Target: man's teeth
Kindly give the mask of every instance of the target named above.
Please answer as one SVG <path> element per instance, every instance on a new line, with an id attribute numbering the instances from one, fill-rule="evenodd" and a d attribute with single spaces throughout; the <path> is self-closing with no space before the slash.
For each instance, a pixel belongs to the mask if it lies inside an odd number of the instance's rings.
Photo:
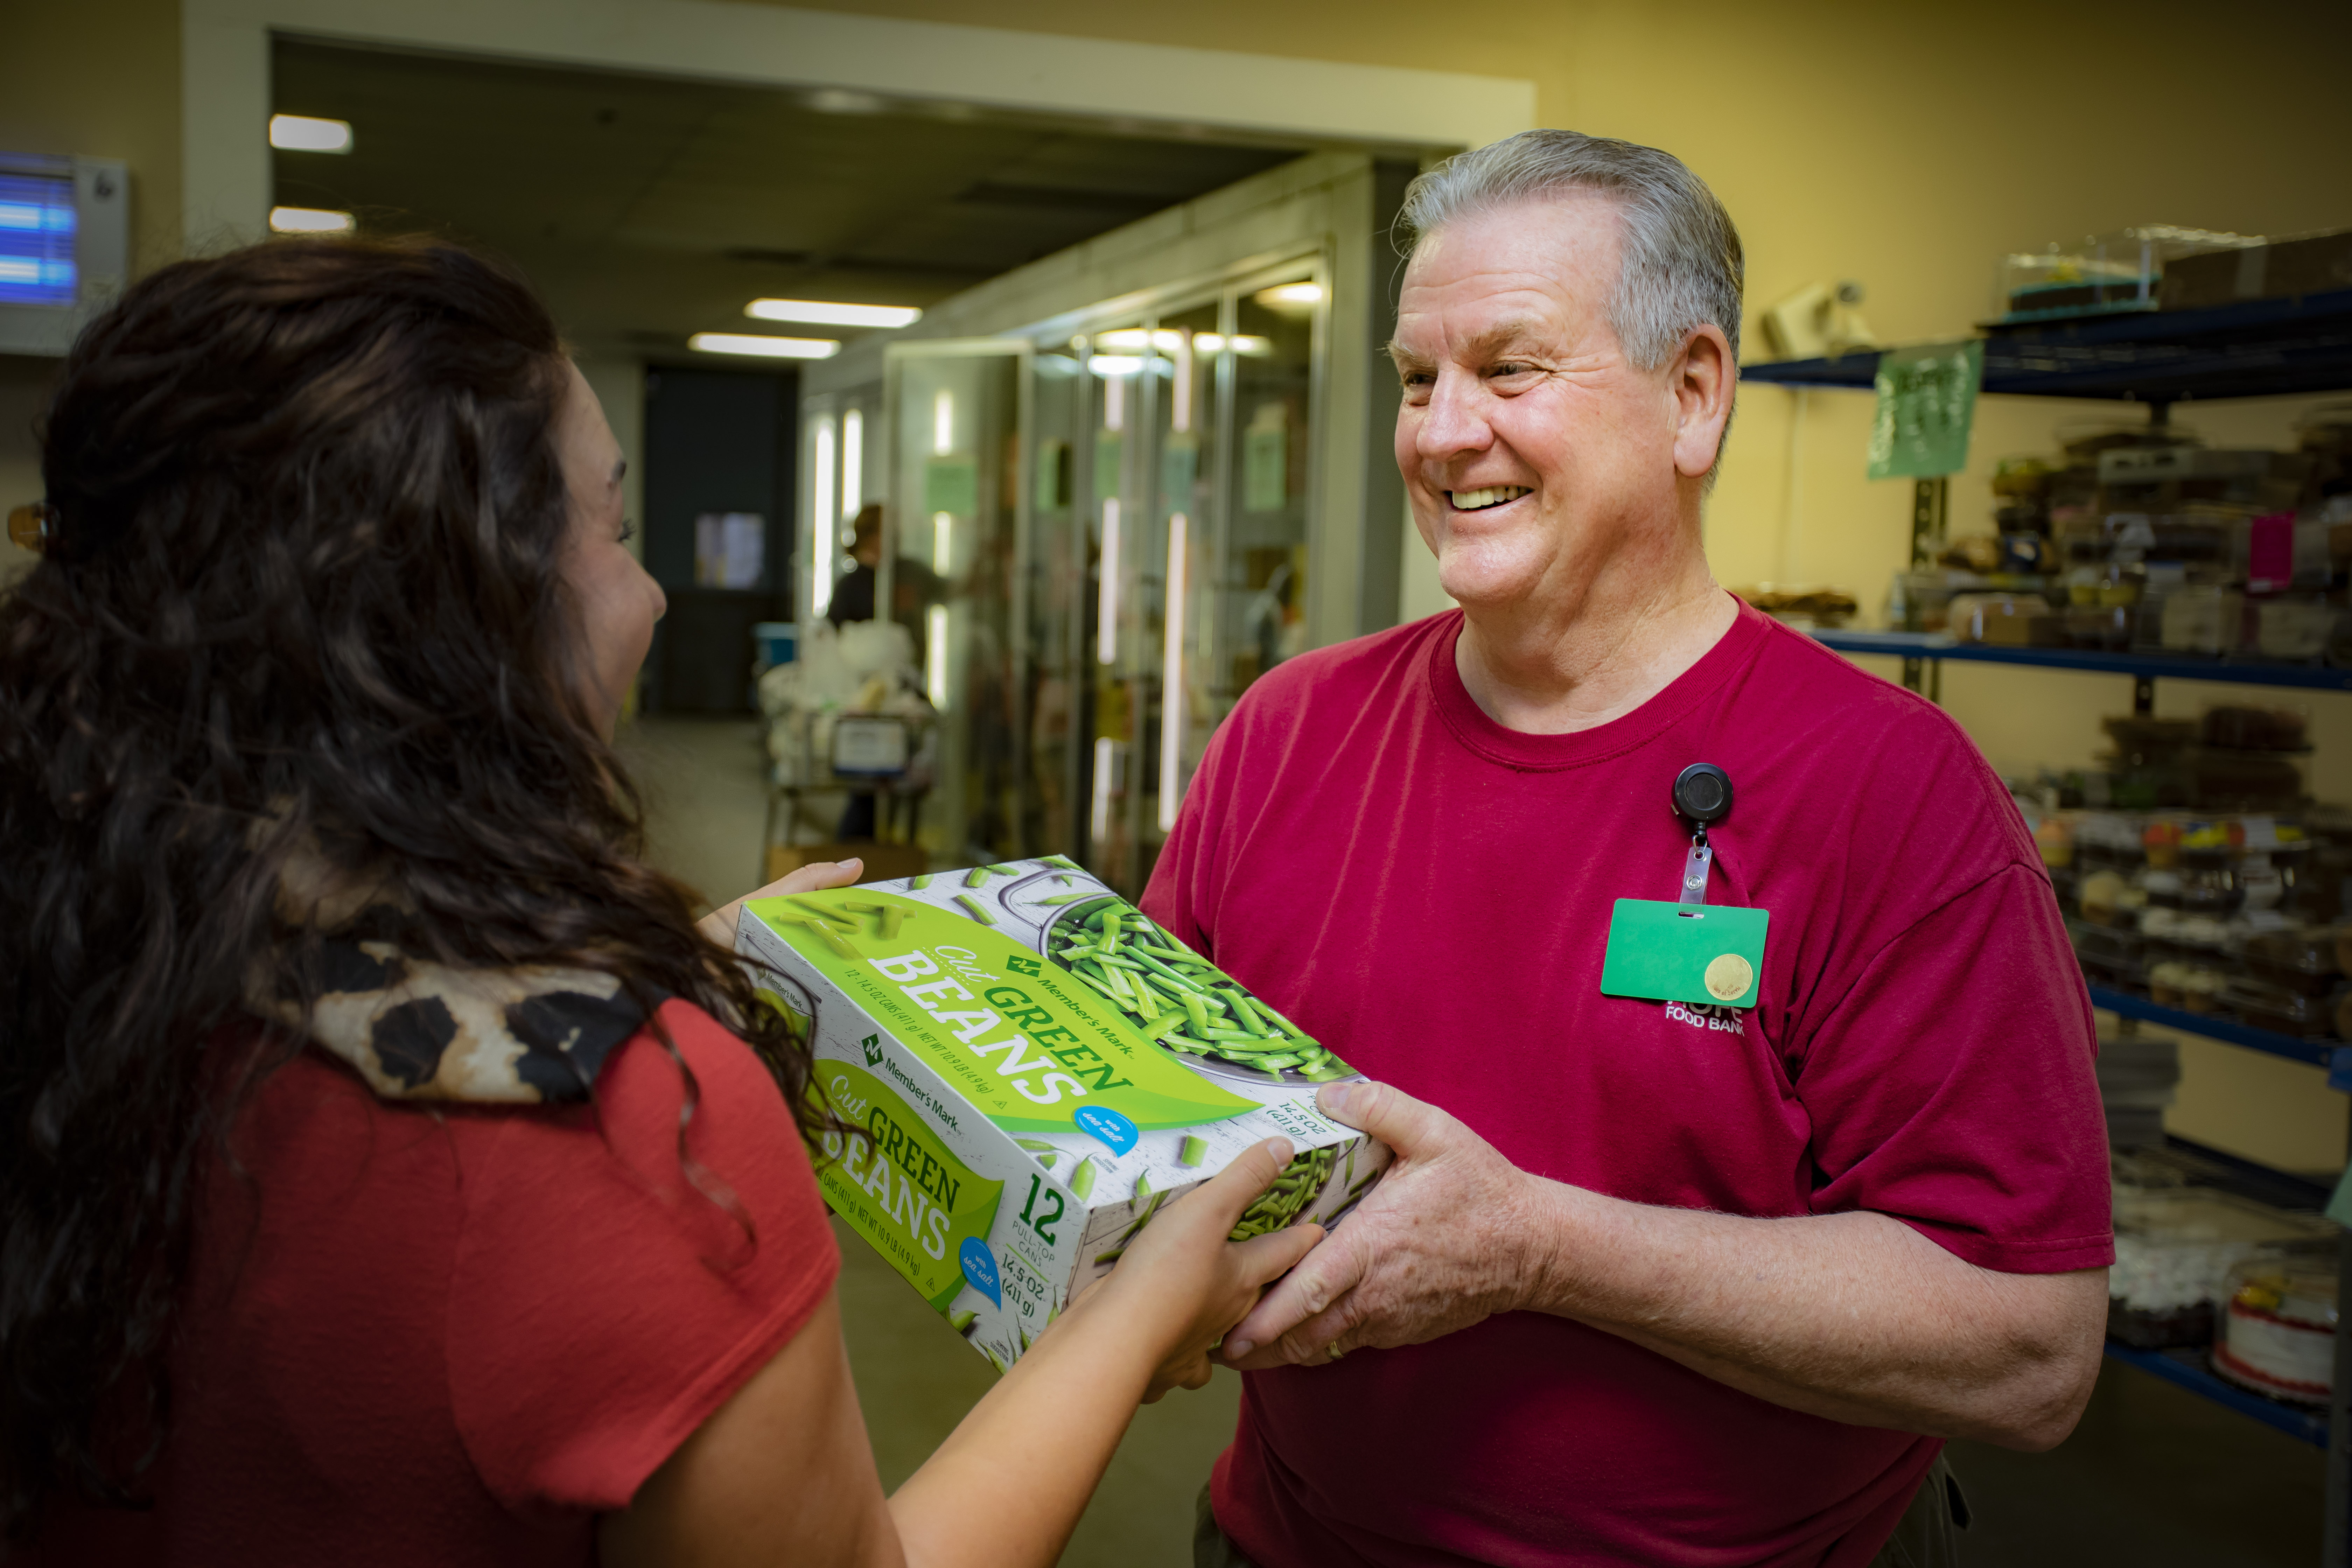
<path id="1" fill-rule="evenodd" d="M 1453 505 L 1462 510 L 1477 510 L 1496 506 L 1531 493 L 1531 487 L 1506 485 L 1448 492 Z"/>

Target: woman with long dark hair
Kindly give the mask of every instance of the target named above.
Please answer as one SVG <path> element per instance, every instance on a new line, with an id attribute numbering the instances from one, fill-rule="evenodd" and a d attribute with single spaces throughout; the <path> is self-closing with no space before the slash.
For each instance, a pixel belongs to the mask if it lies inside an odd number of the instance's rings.
<path id="1" fill-rule="evenodd" d="M 1312 1228 L 1231 1246 L 1223 1235 L 1286 1153 L 1272 1142 L 1155 1221 L 1103 1287 L 1076 1302 L 894 1499 L 880 1489 L 841 1348 L 834 1247 L 809 1168 L 808 1054 L 730 955 L 733 905 L 696 927 L 689 893 L 644 863 L 639 804 L 609 739 L 663 601 L 625 547 L 617 447 L 542 306 L 512 272 L 438 242 L 284 241 L 157 271 L 89 329 L 68 359 L 43 428 L 42 560 L 0 599 L 0 1510 L 9 1562 L 1018 1563 L 1055 1556 L 1139 1399 L 1207 1380 L 1206 1350 L 1316 1237 Z M 798 873 L 788 889 L 854 880 L 854 862 Z"/>

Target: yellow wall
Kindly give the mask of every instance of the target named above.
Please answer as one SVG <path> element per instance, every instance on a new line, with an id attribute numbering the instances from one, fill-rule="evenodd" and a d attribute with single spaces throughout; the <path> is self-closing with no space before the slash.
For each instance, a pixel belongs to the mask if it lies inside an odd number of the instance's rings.
<path id="1" fill-rule="evenodd" d="M 0 152 L 121 158 L 128 164 L 131 186 L 131 249 L 133 272 L 142 272 L 178 255 L 181 212 L 179 7 L 174 0 L 93 0 L 75 6 L 11 0 L 0 23 Z M 0 512 L 41 494 L 30 426 L 55 361 L 0 354 Z M 0 582 L 31 559 L 0 537 Z"/>
<path id="2" fill-rule="evenodd" d="M 180 13 L 176 0 L 85 0 L 79 5 L 37 4 L 34 0 L 9 0 L 0 25 L 0 151 L 120 158 L 129 165 L 131 184 L 131 262 L 134 274 L 177 257 L 181 225 L 180 82 Z"/>

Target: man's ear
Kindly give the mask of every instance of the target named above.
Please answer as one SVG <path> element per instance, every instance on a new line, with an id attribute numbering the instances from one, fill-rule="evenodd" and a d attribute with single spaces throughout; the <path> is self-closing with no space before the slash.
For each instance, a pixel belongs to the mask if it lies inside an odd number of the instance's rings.
<path id="1" fill-rule="evenodd" d="M 1708 473 L 1715 464 L 1730 416 L 1738 377 L 1727 339 L 1720 329 L 1710 322 L 1690 332 L 1673 367 L 1670 388 L 1675 404 L 1675 457 L 1677 471 L 1685 478 L 1699 478 Z"/>

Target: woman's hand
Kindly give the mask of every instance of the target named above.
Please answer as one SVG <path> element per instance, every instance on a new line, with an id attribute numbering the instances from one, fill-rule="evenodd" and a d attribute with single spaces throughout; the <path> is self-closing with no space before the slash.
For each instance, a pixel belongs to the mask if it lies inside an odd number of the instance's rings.
<path id="1" fill-rule="evenodd" d="M 1201 1388 L 1211 1380 L 1210 1352 L 1257 1301 L 1266 1287 L 1303 1258 L 1325 1235 L 1318 1225 L 1299 1225 L 1236 1244 L 1225 1239 L 1245 1209 L 1277 1178 L 1293 1153 L 1288 1141 L 1276 1137 L 1248 1149 L 1218 1174 L 1152 1217 L 1107 1279 L 1080 1297 L 1064 1321 L 1082 1309 L 1115 1314 L 1140 1342 L 1163 1348 L 1143 1400 L 1154 1403 L 1172 1387 Z"/>
<path id="2" fill-rule="evenodd" d="M 862 859 L 854 857 L 838 862 L 814 862 L 791 872 L 787 877 L 738 898 L 698 921 L 697 929 L 709 941 L 730 951 L 734 951 L 738 919 L 743 904 L 751 900 L 770 898 L 856 883 L 863 871 Z"/>

